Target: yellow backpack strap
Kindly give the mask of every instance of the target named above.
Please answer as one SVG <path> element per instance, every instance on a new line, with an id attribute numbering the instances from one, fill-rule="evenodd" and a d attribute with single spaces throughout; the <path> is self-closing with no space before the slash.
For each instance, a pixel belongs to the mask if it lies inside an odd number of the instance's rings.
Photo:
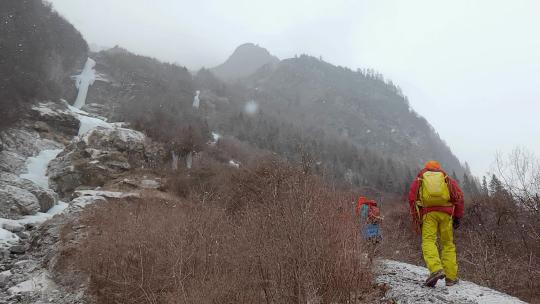
<path id="1" fill-rule="evenodd" d="M 417 210 L 418 208 L 418 202 L 421 202 L 421 190 L 423 179 L 420 177 L 417 178 L 418 182 L 417 195 L 416 197 L 417 199 L 415 203 Z"/>

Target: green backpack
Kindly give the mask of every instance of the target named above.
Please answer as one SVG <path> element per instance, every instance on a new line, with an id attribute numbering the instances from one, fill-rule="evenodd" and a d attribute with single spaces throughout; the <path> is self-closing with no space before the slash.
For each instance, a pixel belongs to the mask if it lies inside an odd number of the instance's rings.
<path id="1" fill-rule="evenodd" d="M 450 201 L 450 193 L 448 183 L 448 177 L 442 172 L 430 171 L 426 171 L 420 179 L 420 184 L 419 197 L 420 201 L 419 206 L 425 207 L 442 206 L 452 206 L 452 203 Z"/>

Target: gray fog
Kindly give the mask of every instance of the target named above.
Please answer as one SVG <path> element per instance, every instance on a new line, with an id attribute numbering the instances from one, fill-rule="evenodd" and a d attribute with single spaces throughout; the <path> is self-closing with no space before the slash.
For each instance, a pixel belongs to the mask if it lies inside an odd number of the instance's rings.
<path id="1" fill-rule="evenodd" d="M 257 43 L 281 59 L 304 53 L 320 57 L 327 62 L 352 68 L 374 68 L 399 85 L 409 98 L 411 106 L 428 120 L 461 160 L 468 162 L 474 174 L 481 176 L 489 170 L 497 152 L 507 153 L 517 146 L 526 147 L 540 157 L 540 36 L 537 31 L 540 27 L 540 2 L 535 0 L 462 0 L 446 1 L 420 0 L 403 1 L 393 0 L 272 1 L 218 0 L 187 1 L 181 0 L 51 0 L 54 8 L 76 26 L 90 44 L 105 46 L 119 45 L 133 52 L 184 65 L 191 69 L 214 66 L 224 61 L 238 45 L 247 42 Z"/>

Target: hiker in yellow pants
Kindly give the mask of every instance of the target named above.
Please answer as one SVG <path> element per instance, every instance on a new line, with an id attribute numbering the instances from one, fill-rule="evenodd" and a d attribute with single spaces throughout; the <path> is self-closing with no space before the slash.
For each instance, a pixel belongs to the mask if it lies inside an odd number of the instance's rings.
<path id="1" fill-rule="evenodd" d="M 454 281 L 457 279 L 457 272 L 458 268 L 456 258 L 456 248 L 453 241 L 453 222 L 452 218 L 449 214 L 442 212 L 435 211 L 424 214 L 422 222 L 422 250 L 424 260 L 431 274 L 443 269 L 447 279 Z M 440 259 L 436 242 L 438 233 L 440 235 L 441 255 Z"/>
<path id="2" fill-rule="evenodd" d="M 424 284 L 429 287 L 434 287 L 439 279 L 445 279 L 447 286 L 452 286 L 458 283 L 458 269 L 456 257 L 456 249 L 453 238 L 453 230 L 459 228 L 460 220 L 464 213 L 464 201 L 462 192 L 457 183 L 442 170 L 439 163 L 435 161 L 428 161 L 412 184 L 409 193 L 409 204 L 414 226 L 417 231 L 421 228 L 423 257 L 430 274 Z M 441 249 L 440 257 L 437 246 L 437 236 L 439 237 Z"/>

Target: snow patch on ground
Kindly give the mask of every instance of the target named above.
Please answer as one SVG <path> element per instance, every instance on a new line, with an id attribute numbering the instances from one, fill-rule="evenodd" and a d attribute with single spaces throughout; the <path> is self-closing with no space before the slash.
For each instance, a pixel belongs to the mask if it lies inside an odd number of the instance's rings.
<path id="1" fill-rule="evenodd" d="M 74 193 L 80 197 L 88 196 L 92 197 L 99 196 L 97 197 L 114 198 L 128 198 L 130 197 L 137 198 L 141 196 L 138 193 L 126 192 L 104 191 L 100 190 L 79 190 Z"/>
<path id="2" fill-rule="evenodd" d="M 106 198 L 102 196 L 83 196 L 72 200 L 71 204 L 70 205 L 70 211 L 76 210 L 80 210 L 88 205 L 98 202 L 106 202 Z"/>
<path id="3" fill-rule="evenodd" d="M 440 280 L 434 288 L 423 287 L 424 280 L 428 277 L 429 272 L 426 268 L 400 262 L 389 260 L 379 260 L 377 282 L 387 284 L 390 288 L 386 294 L 386 298 L 395 300 L 398 303 L 461 303 L 465 304 L 526 303 L 518 299 L 494 290 L 466 281 L 461 280 L 458 284 L 451 287 L 445 287 L 444 280 Z"/>
<path id="4" fill-rule="evenodd" d="M 239 162 L 234 160 L 230 160 L 229 163 L 229 165 L 233 167 L 238 168 L 240 167 L 240 163 Z"/>

